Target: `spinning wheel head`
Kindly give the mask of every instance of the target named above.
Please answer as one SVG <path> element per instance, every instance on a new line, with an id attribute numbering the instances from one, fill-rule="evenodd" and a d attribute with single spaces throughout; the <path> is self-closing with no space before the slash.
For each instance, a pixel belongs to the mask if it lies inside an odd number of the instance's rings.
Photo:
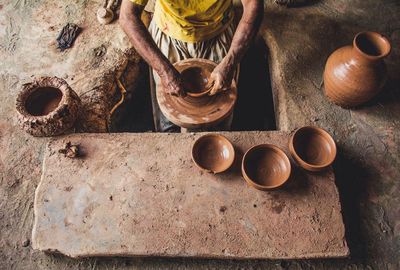
<path id="1" fill-rule="evenodd" d="M 192 89 L 187 92 L 187 97 L 178 97 L 169 95 L 162 89 L 162 85 L 157 85 L 157 89 L 156 93 L 158 103 L 162 112 L 167 118 L 171 122 L 180 127 L 194 129 L 207 128 L 216 125 L 221 122 L 232 113 L 237 97 L 236 82 L 232 81 L 231 89 L 212 96 L 207 95 L 209 89 L 204 90 L 196 93 L 196 90 L 201 90 L 207 85 L 209 76 L 217 64 L 209 60 L 203 59 L 187 59 L 174 64 L 174 66 L 183 76 L 186 81 L 186 87 Z"/>

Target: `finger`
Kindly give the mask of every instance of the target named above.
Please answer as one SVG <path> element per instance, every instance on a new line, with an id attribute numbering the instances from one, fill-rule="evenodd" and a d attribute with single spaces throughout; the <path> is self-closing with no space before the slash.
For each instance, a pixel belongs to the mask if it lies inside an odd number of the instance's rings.
<path id="1" fill-rule="evenodd" d="M 220 89 L 219 92 L 221 92 L 226 91 L 230 89 L 230 87 L 224 87 Z"/>
<path id="2" fill-rule="evenodd" d="M 211 74 L 209 78 L 208 77 L 208 81 L 205 87 L 207 89 L 209 89 L 213 87 L 215 83 L 215 77 Z"/>
<path id="3" fill-rule="evenodd" d="M 220 78 L 219 78 L 216 85 L 214 90 L 214 94 L 216 94 L 220 92 L 223 87 L 223 80 Z"/>
<path id="4" fill-rule="evenodd" d="M 231 83 L 225 83 L 223 86 L 223 88 L 222 86 L 220 91 L 226 91 L 230 89 L 231 87 Z"/>
<path id="5" fill-rule="evenodd" d="M 219 88 L 219 84 L 214 84 L 214 85 L 210 91 L 209 94 L 211 96 L 216 95 L 214 94 L 218 93 L 220 86 Z"/>
<path id="6" fill-rule="evenodd" d="M 206 90 L 208 90 L 214 87 L 215 82 L 213 80 L 212 82 L 208 82 L 206 86 L 205 87 Z"/>
<path id="7" fill-rule="evenodd" d="M 211 89 L 208 94 L 210 96 L 214 95 L 216 93 L 216 89 L 217 85 L 214 81 L 214 83 L 211 87 Z"/>
<path id="8" fill-rule="evenodd" d="M 223 90 L 224 86 L 223 81 L 221 77 L 218 77 L 218 79 L 214 85 L 214 93 L 213 93 L 214 95 L 221 91 L 222 88 Z"/>

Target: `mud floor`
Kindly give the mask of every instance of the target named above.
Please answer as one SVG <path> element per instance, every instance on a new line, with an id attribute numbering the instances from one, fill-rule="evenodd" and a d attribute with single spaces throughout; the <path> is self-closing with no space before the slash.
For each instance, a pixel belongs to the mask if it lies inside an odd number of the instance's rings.
<path id="1" fill-rule="evenodd" d="M 33 218 L 33 205 L 34 191 L 40 179 L 43 150 L 48 138 L 32 138 L 18 128 L 14 110 L 15 98 L 21 84 L 38 75 L 58 76 L 64 78 L 81 97 L 87 107 L 80 130 L 89 132 L 113 130 L 109 120 L 120 116 L 108 114 L 120 98 L 115 78 L 119 78 L 132 95 L 132 102 L 144 76 L 139 58 L 116 23 L 104 27 L 97 24 L 95 12 L 102 1 L 77 0 L 61 1 L 39 0 L 2 0 L 0 4 L 0 171 L 0 269 L 253 269 L 399 269 L 400 247 L 400 91 L 399 86 L 400 60 L 400 4 L 398 0 L 327 0 L 313 1 L 309 6 L 289 9 L 276 6 L 272 0 L 266 1 L 264 23 L 260 33 L 268 49 L 269 63 L 277 129 L 290 130 L 305 124 L 316 124 L 328 130 L 338 143 L 339 155 L 334 167 L 343 209 L 347 238 L 351 252 L 351 258 L 335 260 L 299 261 L 238 261 L 147 258 L 97 258 L 74 260 L 58 255 L 50 255 L 32 250 L 30 242 Z M 330 103 L 324 97 L 321 79 L 325 60 L 336 48 L 350 43 L 355 33 L 364 30 L 380 31 L 391 39 L 393 50 L 387 61 L 390 80 L 381 94 L 368 104 L 356 110 L 345 110 Z M 55 40 L 59 31 L 68 21 L 80 25 L 83 29 L 72 48 L 61 52 L 56 49 Z M 266 126 L 264 119 L 251 123 L 243 123 L 252 129 Z M 272 108 L 255 107 L 259 112 L 265 113 Z M 151 129 L 150 125 L 136 128 L 140 131 Z M 135 111 L 137 104 L 129 108 Z M 120 130 L 132 130 L 131 126 Z"/>

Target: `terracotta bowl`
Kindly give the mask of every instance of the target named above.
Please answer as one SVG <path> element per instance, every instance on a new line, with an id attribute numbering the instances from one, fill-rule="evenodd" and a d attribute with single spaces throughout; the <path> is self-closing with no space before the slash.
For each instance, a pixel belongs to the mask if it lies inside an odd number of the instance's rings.
<path id="1" fill-rule="evenodd" d="M 77 95 L 64 80 L 56 77 L 44 77 L 36 79 L 32 82 L 23 85 L 22 89 L 18 95 L 16 103 L 16 107 L 18 114 L 18 121 L 20 125 L 25 131 L 34 136 L 52 136 L 61 134 L 73 126 L 78 115 L 81 102 Z"/>
<path id="2" fill-rule="evenodd" d="M 260 190 L 272 190 L 280 187 L 288 180 L 291 173 L 291 164 L 286 154 L 279 148 L 270 144 L 260 144 L 262 145 L 257 145 L 249 149 L 245 154 L 242 161 L 242 173 L 244 178 L 249 185 Z"/>
<path id="3" fill-rule="evenodd" d="M 289 150 L 294 160 L 303 168 L 309 171 L 314 171 L 314 172 L 323 170 L 332 164 L 336 156 L 336 145 L 332 137 L 324 130 L 320 128 L 311 126 L 306 126 L 296 130 L 291 137 L 289 143 Z"/>
<path id="4" fill-rule="evenodd" d="M 216 134 L 207 134 L 197 139 L 192 148 L 192 158 L 194 162 L 199 168 L 204 170 L 208 172 L 216 173 L 220 173 L 230 168 L 234 161 L 235 155 L 234 147 L 228 139 L 223 136 Z"/>
<path id="5" fill-rule="evenodd" d="M 208 66 L 202 65 L 202 63 L 193 61 L 192 66 L 185 69 L 181 71 L 182 81 L 183 79 L 183 85 L 185 89 L 188 96 L 195 97 L 199 97 L 207 95 L 210 92 L 211 88 L 207 88 L 208 80 L 212 70 L 209 69 Z"/>

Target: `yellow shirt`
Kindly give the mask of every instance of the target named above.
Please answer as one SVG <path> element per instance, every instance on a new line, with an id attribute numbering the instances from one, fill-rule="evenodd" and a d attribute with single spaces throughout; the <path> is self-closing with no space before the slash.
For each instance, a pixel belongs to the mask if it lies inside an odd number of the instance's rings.
<path id="1" fill-rule="evenodd" d="M 157 0 L 153 18 L 160 29 L 166 34 L 178 40 L 186 42 L 196 42 L 206 40 L 214 37 L 223 32 L 232 20 L 234 16 L 232 4 L 232 0 Z M 146 5 L 149 0 L 130 0 L 134 3 L 140 5 Z"/>

